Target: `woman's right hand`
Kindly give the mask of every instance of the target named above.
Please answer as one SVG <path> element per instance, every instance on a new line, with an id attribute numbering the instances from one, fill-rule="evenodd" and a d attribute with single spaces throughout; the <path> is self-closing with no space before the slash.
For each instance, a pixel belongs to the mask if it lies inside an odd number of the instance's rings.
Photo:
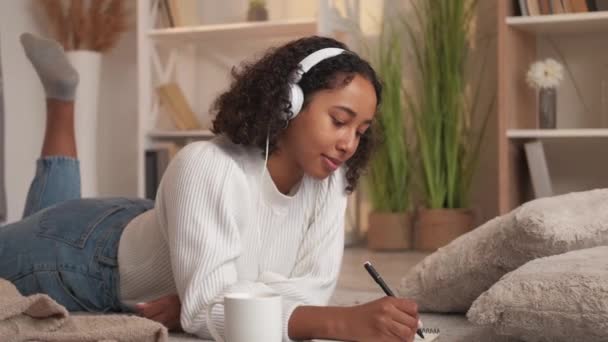
<path id="1" fill-rule="evenodd" d="M 346 320 L 346 325 L 350 331 L 352 340 L 358 341 L 393 342 L 413 341 L 415 337 L 419 319 L 417 305 L 414 301 L 406 299 L 393 297 L 383 297 L 383 298 L 367 303 L 349 308 Z"/>

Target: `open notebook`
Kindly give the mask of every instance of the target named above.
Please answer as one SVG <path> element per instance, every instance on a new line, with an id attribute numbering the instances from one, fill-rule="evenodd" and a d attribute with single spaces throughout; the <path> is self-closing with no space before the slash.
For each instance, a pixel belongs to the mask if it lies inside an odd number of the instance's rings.
<path id="1" fill-rule="evenodd" d="M 431 333 L 424 333 L 425 337 L 425 339 L 423 339 L 416 335 L 415 342 L 430 342 L 434 341 L 439 342 L 439 338 L 440 334 L 438 332 L 437 334 Z M 309 341 L 312 342 L 330 342 L 334 340 L 327 340 L 316 339 Z"/>

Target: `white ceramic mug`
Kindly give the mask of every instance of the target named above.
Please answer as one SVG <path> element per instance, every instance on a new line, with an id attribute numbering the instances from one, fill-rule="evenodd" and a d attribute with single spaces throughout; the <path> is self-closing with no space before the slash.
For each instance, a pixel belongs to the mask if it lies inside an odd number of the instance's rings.
<path id="1" fill-rule="evenodd" d="M 213 338 L 219 342 L 225 342 L 218 332 L 211 319 L 212 310 L 215 305 L 220 304 L 224 305 L 224 321 L 226 342 L 281 342 L 283 326 L 282 321 L 282 299 L 279 294 L 268 292 L 263 293 L 234 293 L 225 295 L 223 300 L 218 300 L 211 302 L 207 308 L 207 326 Z"/>

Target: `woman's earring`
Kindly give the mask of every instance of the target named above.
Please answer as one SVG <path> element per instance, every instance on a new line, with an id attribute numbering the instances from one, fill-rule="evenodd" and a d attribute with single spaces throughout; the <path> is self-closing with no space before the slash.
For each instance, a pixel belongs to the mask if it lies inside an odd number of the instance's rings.
<path id="1" fill-rule="evenodd" d="M 290 120 L 285 120 L 285 124 L 283 128 L 283 129 L 287 129 L 287 128 L 289 124 Z"/>

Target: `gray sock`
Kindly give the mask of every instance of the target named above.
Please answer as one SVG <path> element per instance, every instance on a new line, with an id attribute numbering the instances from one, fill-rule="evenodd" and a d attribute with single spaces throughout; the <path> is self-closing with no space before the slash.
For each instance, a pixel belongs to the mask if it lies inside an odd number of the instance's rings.
<path id="1" fill-rule="evenodd" d="M 23 33 L 20 38 L 22 44 L 25 51 L 26 55 L 34 67 L 43 85 L 47 98 L 51 98 L 68 101 L 74 100 L 76 88 L 79 80 L 79 75 L 69 62 L 65 54 L 61 45 L 55 41 L 35 36 L 29 33 Z"/>

